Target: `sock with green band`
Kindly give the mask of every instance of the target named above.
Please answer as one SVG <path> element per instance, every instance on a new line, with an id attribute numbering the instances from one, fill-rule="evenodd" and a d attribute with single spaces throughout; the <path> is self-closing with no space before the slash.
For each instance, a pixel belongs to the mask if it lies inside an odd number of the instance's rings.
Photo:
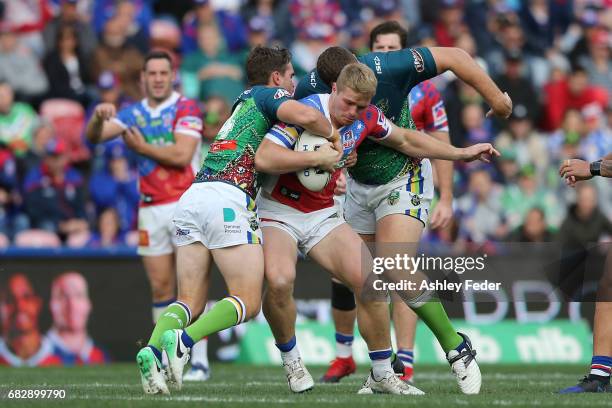
<path id="1" fill-rule="evenodd" d="M 463 338 L 457 334 L 448 317 L 442 304 L 437 300 L 430 300 L 425 303 L 416 307 L 412 307 L 412 309 L 423 321 L 434 334 L 445 353 L 446 353 L 455 348 L 463 342 Z"/>
<path id="2" fill-rule="evenodd" d="M 225 329 L 243 323 L 246 309 L 243 302 L 236 296 L 230 296 L 221 300 L 214 305 L 209 312 L 200 316 L 195 322 L 185 329 L 186 334 L 196 342 L 205 337 Z"/>
<path id="3" fill-rule="evenodd" d="M 162 336 L 165 331 L 175 329 L 182 329 L 190 323 L 191 317 L 191 312 L 188 306 L 182 302 L 176 301 L 168 306 L 158 319 L 148 344 L 159 349 L 161 345 L 160 341 Z"/>

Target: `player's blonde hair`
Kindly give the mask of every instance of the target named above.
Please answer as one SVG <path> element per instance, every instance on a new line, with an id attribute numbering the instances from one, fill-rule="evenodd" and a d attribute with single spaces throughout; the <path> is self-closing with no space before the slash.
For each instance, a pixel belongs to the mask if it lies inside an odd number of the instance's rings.
<path id="1" fill-rule="evenodd" d="M 345 66 L 340 73 L 336 82 L 336 87 L 339 92 L 348 87 L 355 92 L 371 98 L 375 95 L 377 86 L 377 80 L 373 71 L 367 66 L 361 63 L 352 63 Z"/>

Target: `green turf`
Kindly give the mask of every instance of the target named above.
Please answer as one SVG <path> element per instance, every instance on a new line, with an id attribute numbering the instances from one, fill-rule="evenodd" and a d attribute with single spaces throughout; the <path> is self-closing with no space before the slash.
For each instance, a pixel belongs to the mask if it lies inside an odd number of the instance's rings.
<path id="1" fill-rule="evenodd" d="M 289 393 L 281 367 L 260 367 L 217 364 L 213 365 L 213 378 L 205 383 L 187 383 L 182 390 L 167 397 L 143 395 L 135 363 L 95 367 L 59 368 L 0 368 L 0 405 L 83 407 L 143 407 L 147 406 L 178 407 L 200 406 L 211 407 L 215 406 L 236 407 L 268 406 L 281 407 L 286 406 L 311 408 L 320 407 L 400 406 L 405 407 L 524 407 L 528 406 L 551 407 L 587 407 L 612 406 L 612 394 L 571 395 L 567 396 L 554 395 L 561 388 L 573 385 L 585 370 L 586 366 L 483 366 L 483 387 L 480 395 L 470 397 L 459 394 L 454 379 L 445 367 L 417 367 L 417 385 L 428 394 L 422 397 L 377 395 L 363 396 L 355 394 L 367 373 L 365 368 L 339 384 L 329 385 L 317 384 L 314 390 L 299 396 Z M 6 396 L 9 389 L 65 389 L 66 400 L 33 400 L 7 401 Z M 318 377 L 323 373 L 323 368 L 311 368 L 312 376 Z"/>

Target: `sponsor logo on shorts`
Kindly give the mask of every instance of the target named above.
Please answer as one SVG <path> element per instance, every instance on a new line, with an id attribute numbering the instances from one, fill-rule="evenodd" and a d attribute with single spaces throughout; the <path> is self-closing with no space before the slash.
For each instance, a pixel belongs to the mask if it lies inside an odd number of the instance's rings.
<path id="1" fill-rule="evenodd" d="M 284 186 L 281 186 L 279 190 L 281 195 L 282 195 L 296 201 L 300 200 L 301 194 L 299 191 L 292 190 Z"/>
<path id="2" fill-rule="evenodd" d="M 189 235 L 190 231 L 191 230 L 186 229 L 182 229 L 178 228 L 176 230 L 176 236 L 185 236 Z"/>
<path id="3" fill-rule="evenodd" d="M 252 231 L 254 231 L 258 230 L 259 226 L 259 224 L 256 216 L 254 216 L 249 219 L 249 225 Z"/>
<path id="4" fill-rule="evenodd" d="M 139 233 L 139 237 L 138 246 L 144 247 L 149 246 L 149 238 L 148 231 L 144 230 L 139 230 L 138 233 Z"/>
<path id="5" fill-rule="evenodd" d="M 224 227 L 224 233 L 227 234 L 241 234 L 242 232 L 241 226 L 240 225 L 232 224 L 225 224 Z"/>
<path id="6" fill-rule="evenodd" d="M 424 60 L 420 53 L 416 50 L 411 48 L 411 52 L 414 59 L 414 66 L 417 72 L 423 72 L 425 69 Z"/>
<path id="7" fill-rule="evenodd" d="M 234 210 L 230 208 L 223 208 L 223 221 L 226 222 L 233 222 L 236 218 L 236 214 Z"/>
<path id="8" fill-rule="evenodd" d="M 412 205 L 417 206 L 419 206 L 421 203 L 421 197 L 418 195 L 412 195 L 411 200 Z"/>
<path id="9" fill-rule="evenodd" d="M 387 198 L 388 204 L 392 206 L 396 204 L 399 200 L 400 196 L 400 192 L 397 190 L 393 190 L 395 191 L 390 192 Z"/>

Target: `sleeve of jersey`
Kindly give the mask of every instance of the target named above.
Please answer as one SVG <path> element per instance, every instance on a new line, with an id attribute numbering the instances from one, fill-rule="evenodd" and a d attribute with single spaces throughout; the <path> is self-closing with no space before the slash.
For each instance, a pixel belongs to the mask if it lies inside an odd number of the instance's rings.
<path id="1" fill-rule="evenodd" d="M 174 132 L 182 134 L 199 139 L 202 137 L 203 125 L 202 114 L 196 102 L 192 100 L 182 99 L 178 103 L 176 113 Z"/>
<path id="2" fill-rule="evenodd" d="M 282 88 L 266 88 L 254 96 L 256 104 L 260 109 L 273 123 L 278 122 L 277 111 L 282 103 L 291 99 L 291 94 L 286 90 Z"/>
<path id="3" fill-rule="evenodd" d="M 374 140 L 382 140 L 386 138 L 391 134 L 392 128 L 391 123 L 386 117 L 382 111 L 373 105 L 370 105 L 368 108 L 369 112 L 366 113 L 366 119 L 367 137 Z"/>
<path id="4" fill-rule="evenodd" d="M 413 86 L 418 83 L 436 76 L 438 71 L 435 62 L 429 49 L 422 47 L 417 48 L 409 48 L 386 53 L 388 68 L 397 81 L 403 83 L 407 82 Z"/>
<path id="5" fill-rule="evenodd" d="M 447 116 L 445 105 L 438 90 L 431 82 L 425 90 L 426 95 L 424 101 L 426 103 L 425 110 L 426 114 L 425 129 L 427 131 L 436 131 L 449 132 Z"/>
<path id="6" fill-rule="evenodd" d="M 299 130 L 295 126 L 287 124 L 283 122 L 279 122 L 270 129 L 266 135 L 265 138 L 278 145 L 285 147 L 289 149 L 293 149 L 295 145 L 297 139 L 299 135 Z"/>

